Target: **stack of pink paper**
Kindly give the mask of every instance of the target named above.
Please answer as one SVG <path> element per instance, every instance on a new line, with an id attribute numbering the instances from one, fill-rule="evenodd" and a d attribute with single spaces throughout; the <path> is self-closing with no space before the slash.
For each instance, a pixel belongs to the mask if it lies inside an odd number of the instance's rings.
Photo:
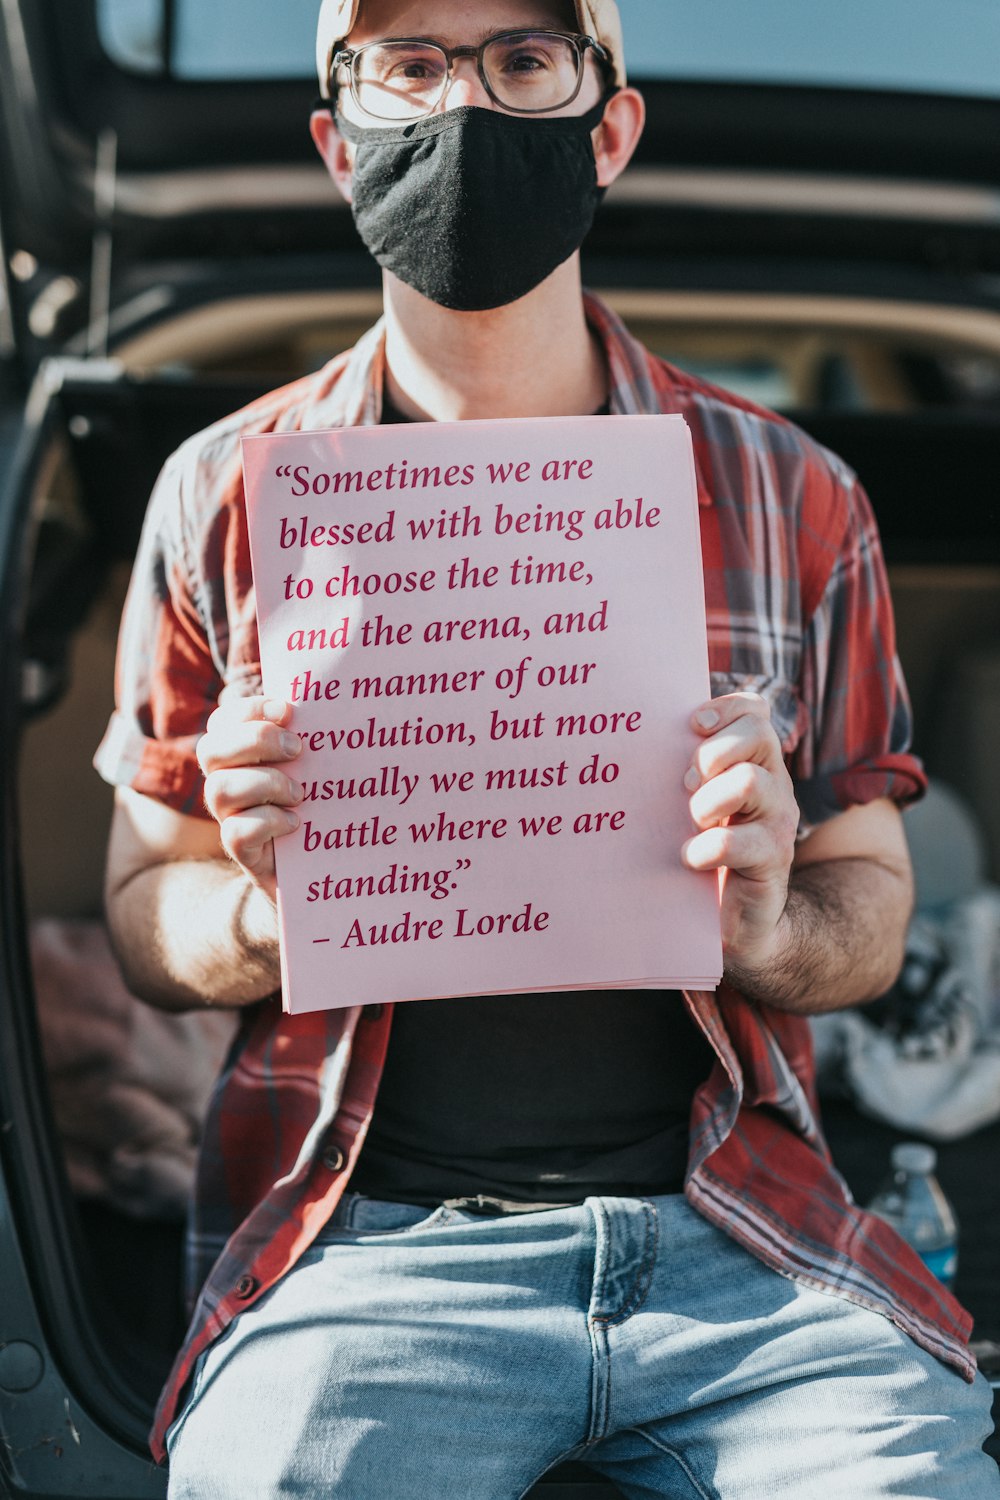
<path id="1" fill-rule="evenodd" d="M 717 878 L 691 874 L 680 863 L 680 848 L 692 832 L 683 780 L 695 743 L 689 716 L 709 695 L 703 576 L 690 434 L 679 416 L 641 416 L 403 425 L 254 437 L 243 446 L 265 693 L 291 701 L 304 752 L 293 768 L 306 789 L 301 828 L 277 843 L 286 1008 L 301 1011 L 388 1000 L 606 987 L 712 988 L 722 975 Z"/>

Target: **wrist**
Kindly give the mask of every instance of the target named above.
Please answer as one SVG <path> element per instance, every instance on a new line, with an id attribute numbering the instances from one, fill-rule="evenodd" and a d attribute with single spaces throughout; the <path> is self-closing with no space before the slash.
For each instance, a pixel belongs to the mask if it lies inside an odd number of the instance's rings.
<path id="1" fill-rule="evenodd" d="M 723 961 L 726 980 L 748 996 L 768 1000 L 779 979 L 787 970 L 798 939 L 798 925 L 795 920 L 793 894 L 787 885 L 747 890 L 748 880 L 728 872 L 727 881 L 740 880 L 740 901 L 731 901 L 723 928 Z"/>
<path id="2" fill-rule="evenodd" d="M 252 962 L 266 971 L 268 977 L 278 981 L 279 944 L 277 911 L 275 902 L 262 886 L 247 878 L 237 902 L 235 913 L 235 928 L 239 943 Z"/>

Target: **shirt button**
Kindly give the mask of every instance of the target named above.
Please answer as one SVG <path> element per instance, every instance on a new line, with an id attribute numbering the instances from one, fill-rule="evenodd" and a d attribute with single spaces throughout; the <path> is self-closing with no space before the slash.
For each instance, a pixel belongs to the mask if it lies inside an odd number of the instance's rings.
<path id="1" fill-rule="evenodd" d="M 364 1005 L 362 1012 L 362 1016 L 364 1020 L 372 1022 L 379 1020 L 382 1016 L 385 1008 L 383 1004 L 379 1003 Z"/>
<path id="2" fill-rule="evenodd" d="M 235 1294 L 241 1300 L 246 1300 L 251 1297 L 258 1288 L 259 1283 L 256 1278 L 250 1275 L 243 1275 L 238 1280 L 235 1286 Z"/>
<path id="3" fill-rule="evenodd" d="M 324 1153 L 322 1160 L 323 1166 L 330 1171 L 335 1173 L 340 1171 L 344 1165 L 346 1158 L 344 1152 L 338 1147 L 330 1147 Z"/>

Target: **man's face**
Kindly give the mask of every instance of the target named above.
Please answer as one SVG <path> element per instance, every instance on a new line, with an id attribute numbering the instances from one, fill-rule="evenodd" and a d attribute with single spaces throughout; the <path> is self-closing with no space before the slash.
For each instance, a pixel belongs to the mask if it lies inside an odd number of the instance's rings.
<path id="1" fill-rule="evenodd" d="M 346 43 L 353 50 L 366 43 L 396 37 L 418 37 L 437 41 L 448 47 L 478 45 L 497 32 L 526 28 L 578 32 L 575 9 L 570 0 L 364 0 L 359 17 Z M 438 110 L 447 110 L 469 105 L 493 109 L 497 107 L 484 89 L 473 58 L 461 58 L 454 62 L 451 85 Z M 580 115 L 599 101 L 604 86 L 592 54 L 588 53 L 583 83 L 576 100 L 554 114 Z M 360 112 L 347 87 L 341 87 L 337 100 L 344 115 L 361 125 L 381 124 Z"/>

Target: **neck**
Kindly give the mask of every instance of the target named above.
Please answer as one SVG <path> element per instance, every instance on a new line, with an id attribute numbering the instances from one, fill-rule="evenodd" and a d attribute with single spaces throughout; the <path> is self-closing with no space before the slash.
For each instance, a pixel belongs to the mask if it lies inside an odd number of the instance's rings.
<path id="1" fill-rule="evenodd" d="M 602 351 L 585 322 L 578 258 L 574 255 L 530 294 L 503 308 L 473 313 L 456 312 L 437 306 L 388 273 L 385 277 L 387 384 L 392 401 L 411 419 L 439 421 L 538 416 L 589 415 L 607 400 L 608 378 Z"/>

